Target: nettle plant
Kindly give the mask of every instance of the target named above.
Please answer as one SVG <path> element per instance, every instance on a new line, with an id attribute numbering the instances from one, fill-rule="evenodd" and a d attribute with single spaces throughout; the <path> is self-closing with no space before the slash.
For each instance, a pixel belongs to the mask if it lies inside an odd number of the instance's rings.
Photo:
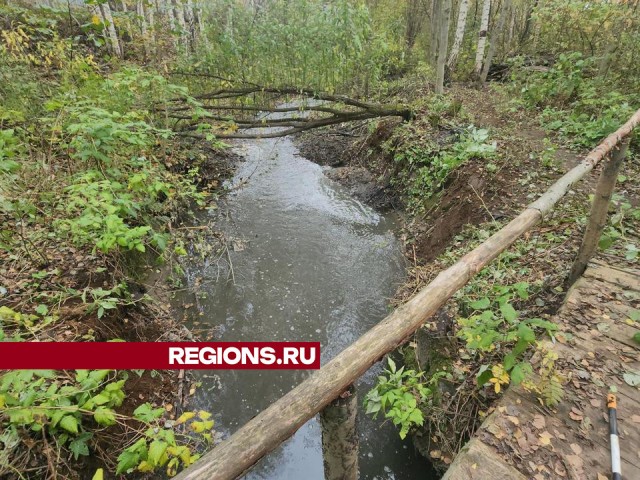
<path id="1" fill-rule="evenodd" d="M 117 415 L 114 408 L 121 405 L 125 397 L 122 388 L 126 380 L 109 381 L 110 370 L 78 371 L 74 375 L 69 373 L 60 378 L 57 372 L 50 370 L 19 370 L 6 373 L 0 378 L 0 422 L 9 441 L 4 444 L 17 446 L 22 440 L 21 431 L 37 437 L 55 438 L 58 445 L 69 450 L 76 457 L 89 455 L 88 442 L 93 436 L 92 429 L 113 425 L 117 422 Z"/>
<path id="2" fill-rule="evenodd" d="M 367 393 L 364 402 L 366 413 L 375 417 L 381 412 L 400 429 L 399 435 L 403 440 L 414 426 L 423 426 L 424 418 L 419 406 L 432 394 L 432 387 L 427 385 L 421 374 L 413 370 L 405 370 L 404 366 L 398 370 L 394 361 L 388 356 L 388 368 L 379 376 L 377 385 Z"/>
<path id="3" fill-rule="evenodd" d="M 172 476 L 199 458 L 198 449 L 213 442 L 212 431 L 214 424 L 209 411 L 185 412 L 175 421 L 165 419 L 165 408 L 155 408 L 147 402 L 137 407 L 131 417 L 117 413 L 116 409 L 121 406 L 126 397 L 125 390 L 126 374 L 115 375 L 112 370 L 78 370 L 74 372 L 67 372 L 48 370 L 24 370 L 5 373 L 0 379 L 0 441 L 4 446 L 4 450 L 10 452 L 47 439 L 55 450 L 66 451 L 76 459 L 89 456 L 94 435 L 97 431 L 119 424 L 125 424 L 137 432 L 118 457 L 116 473 L 149 472 L 164 469 L 168 475 Z M 20 458 L 19 454 L 7 458 Z"/>
<path id="4" fill-rule="evenodd" d="M 116 474 L 138 472 L 151 472 L 164 468 L 168 476 L 174 476 L 180 470 L 189 466 L 200 458 L 200 454 L 196 453 L 196 444 L 205 442 L 208 446 L 213 442 L 212 431 L 214 423 L 209 412 L 201 410 L 197 412 L 184 412 L 177 420 L 164 422 L 163 427 L 159 429 L 165 410 L 161 408 L 154 408 L 146 402 L 134 411 L 134 418 L 148 427 L 138 439 L 118 456 Z"/>
<path id="5" fill-rule="evenodd" d="M 27 314 L 17 311 L 6 306 L 0 306 L 0 342 L 5 341 L 17 342 L 36 337 L 39 332 L 58 320 L 58 316 L 50 314 L 46 305 L 39 305 L 36 308 L 36 314 Z"/>
<path id="6" fill-rule="evenodd" d="M 521 314 L 514 306 L 514 301 L 525 300 L 529 298 L 530 285 L 526 282 L 519 282 L 512 285 L 494 285 L 487 289 L 485 284 L 482 289 L 485 293 L 480 296 L 475 293 L 473 283 L 459 302 L 460 312 L 464 315 L 459 318 L 457 335 L 465 342 L 466 348 L 472 356 L 489 359 L 492 361 L 481 366 L 477 375 L 477 382 L 480 387 L 488 383 L 493 385 L 495 392 L 499 393 L 503 386 L 510 384 L 519 385 L 533 373 L 531 364 L 521 359 L 524 352 L 532 345 L 537 345 L 537 335 L 536 330 L 543 331 L 550 335 L 558 329 L 553 322 L 539 318 L 520 318 Z"/>

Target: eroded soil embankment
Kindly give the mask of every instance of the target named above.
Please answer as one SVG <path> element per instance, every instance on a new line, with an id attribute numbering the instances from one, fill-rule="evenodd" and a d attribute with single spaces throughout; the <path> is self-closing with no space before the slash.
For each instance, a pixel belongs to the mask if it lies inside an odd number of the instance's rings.
<path id="1" fill-rule="evenodd" d="M 490 140 L 496 142 L 496 156 L 489 161 L 471 159 L 450 173 L 442 191 L 426 202 L 424 213 L 410 215 L 404 207 L 402 194 L 394 181 L 401 172 L 394 157 L 405 138 L 397 134 L 400 124 L 389 121 L 380 122 L 375 130 L 338 130 L 326 136 L 333 145 L 324 148 L 318 132 L 298 139 L 301 151 L 310 159 L 324 165 L 337 165 L 326 172 L 328 176 L 348 186 L 362 200 L 380 208 L 395 208 L 402 213 L 406 254 L 412 264 L 406 284 L 397 292 L 396 303 L 402 303 L 430 281 L 444 268 L 519 212 L 580 159 L 580 155 L 559 147 L 550 153 L 548 136 L 527 112 L 514 112 L 507 109 L 505 96 L 488 91 L 482 96 L 474 89 L 456 86 L 452 90 L 453 98 L 462 104 L 466 115 L 433 122 L 426 110 L 417 114 L 412 129 L 446 148 L 447 142 L 456 141 L 456 131 L 471 125 L 489 130 Z M 426 426 L 415 433 L 416 445 L 423 454 L 446 468 L 459 449 L 480 424 L 479 412 L 488 412 L 497 397 L 493 390 L 478 388 L 474 380 L 480 365 L 467 355 L 459 358 L 467 350 L 457 336 L 457 303 L 452 301 L 419 332 L 410 346 L 403 348 L 406 363 L 412 368 L 420 368 L 428 377 L 444 365 L 458 380 L 442 382 L 438 409 L 424 407 Z M 580 229 L 575 228 L 575 218 L 586 214 L 587 197 L 596 178 L 596 173 L 577 188 L 554 214 L 542 225 L 536 227 L 494 272 L 498 277 L 483 288 L 490 289 L 494 282 L 507 285 L 525 281 L 536 293 L 515 305 L 527 317 L 548 317 L 556 311 L 563 297 L 564 274 L 580 241 Z M 485 358 L 485 363 L 500 360 Z"/>

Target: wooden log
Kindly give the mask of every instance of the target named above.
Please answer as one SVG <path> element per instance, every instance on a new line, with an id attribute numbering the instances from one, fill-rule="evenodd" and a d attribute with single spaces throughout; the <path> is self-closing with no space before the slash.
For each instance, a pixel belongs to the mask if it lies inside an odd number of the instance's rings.
<path id="1" fill-rule="evenodd" d="M 351 385 L 346 391 L 321 411 L 320 418 L 322 433 L 322 442 L 324 473 L 325 480 L 358 480 L 358 460 L 359 442 L 356 428 L 357 412 L 358 406 L 355 388 Z"/>
<path id="2" fill-rule="evenodd" d="M 608 210 L 617 179 L 618 173 L 625 157 L 629 143 L 629 138 L 625 138 L 620 143 L 604 166 L 598 181 L 592 206 L 588 222 L 582 242 L 577 255 L 572 266 L 568 279 L 568 286 L 572 285 L 584 272 L 588 263 L 593 256 L 596 250 L 608 218 Z"/>
<path id="3" fill-rule="evenodd" d="M 237 430 L 230 438 L 221 443 L 194 464 L 176 476 L 176 480 L 229 480 L 239 477 L 265 455 L 274 449 L 343 392 L 374 364 L 408 338 L 478 272 L 543 218 L 565 194 L 573 184 L 582 178 L 625 137 L 640 123 L 640 109 L 626 123 L 588 154 L 582 162 L 558 180 L 547 192 L 499 231 L 440 274 L 406 303 L 398 308 L 303 382 Z"/>

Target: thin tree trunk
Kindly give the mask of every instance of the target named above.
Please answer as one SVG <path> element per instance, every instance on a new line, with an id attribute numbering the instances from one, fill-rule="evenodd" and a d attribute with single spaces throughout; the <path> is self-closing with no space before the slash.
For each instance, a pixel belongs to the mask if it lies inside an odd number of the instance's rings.
<path id="1" fill-rule="evenodd" d="M 435 90 L 437 94 L 442 94 L 444 91 L 444 83 L 445 69 L 448 46 L 449 27 L 452 5 L 452 0 L 440 0 L 441 5 L 439 9 L 440 17 L 440 21 L 438 41 L 438 49 L 436 65 L 436 85 Z"/>
<path id="2" fill-rule="evenodd" d="M 118 57 L 122 57 L 123 53 L 121 47 L 117 34 L 114 23 L 110 7 L 108 3 L 104 3 L 93 7 L 94 14 L 96 14 L 100 19 L 105 29 L 105 37 L 107 38 L 111 53 Z"/>
<path id="3" fill-rule="evenodd" d="M 489 48 L 480 77 L 479 81 L 480 85 L 485 83 L 496 51 L 499 38 L 503 31 L 508 11 L 510 10 L 510 0 L 503 0 L 501 11 L 499 17 L 498 24 L 492 33 L 489 43 Z"/>
<path id="4" fill-rule="evenodd" d="M 475 63 L 475 74 L 476 78 L 480 78 L 480 73 L 481 75 L 487 37 L 490 12 L 491 8 L 491 0 L 484 0 L 480 28 L 478 36 L 478 40 Z"/>
<path id="5" fill-rule="evenodd" d="M 149 40 L 153 44 L 149 46 L 151 46 L 154 53 L 157 53 L 157 34 L 155 22 L 154 5 L 150 3 L 146 3 L 145 14 L 145 19 L 147 27 L 149 34 Z"/>
<path id="6" fill-rule="evenodd" d="M 405 41 L 406 47 L 408 52 L 411 51 L 421 30 L 423 22 L 423 12 L 421 4 L 421 0 L 407 0 L 405 10 L 405 24 L 406 22 Z"/>
<path id="7" fill-rule="evenodd" d="M 186 24 L 183 7 L 181 0 L 172 0 L 173 8 L 175 17 L 177 21 L 177 24 L 182 31 L 181 33 L 183 36 L 186 31 Z"/>
<path id="8" fill-rule="evenodd" d="M 457 23 L 454 41 L 447 64 L 450 69 L 454 69 L 464 37 L 464 35 L 469 7 L 469 0 L 461 0 L 458 12 Z"/>
<path id="9" fill-rule="evenodd" d="M 192 0 L 186 0 L 184 7 L 185 20 L 187 27 L 187 32 L 191 50 L 195 49 L 196 38 L 195 19 L 196 16 L 194 6 Z"/>
<path id="10" fill-rule="evenodd" d="M 511 9 L 510 22 L 510 24 L 507 38 L 506 43 L 506 45 L 510 50 L 513 39 L 515 31 L 516 20 L 517 14 L 517 10 L 515 7 Z"/>
<path id="11" fill-rule="evenodd" d="M 185 46 L 185 40 L 187 31 L 186 26 L 183 7 L 181 0 L 171 0 L 173 7 L 172 9 L 177 28 L 179 29 L 179 43 Z"/>
<path id="12" fill-rule="evenodd" d="M 524 24 L 524 28 L 520 37 L 520 44 L 524 43 L 528 38 L 530 34 L 531 30 L 532 18 L 533 13 L 538 6 L 539 0 L 535 0 L 531 6 L 527 11 Z"/>
<path id="13" fill-rule="evenodd" d="M 136 12 L 140 26 L 142 36 L 142 40 L 145 52 L 145 57 L 148 61 L 151 56 L 150 40 L 147 25 L 147 20 L 145 12 L 144 0 L 136 0 Z"/>
<path id="14" fill-rule="evenodd" d="M 167 15 L 170 29 L 171 33 L 171 40 L 174 47 L 177 48 L 178 42 L 176 38 L 177 27 L 177 23 L 173 6 L 172 0 L 161 0 L 163 4 L 162 11 Z"/>
<path id="15" fill-rule="evenodd" d="M 206 42 L 205 32 L 204 13 L 203 9 L 201 5 L 199 5 L 196 9 L 197 21 L 199 30 L 199 34 L 201 38 L 203 38 Z"/>
<path id="16" fill-rule="evenodd" d="M 435 67 L 436 63 L 437 51 L 437 46 L 438 38 L 439 0 L 432 0 L 431 8 L 430 35 L 429 53 L 429 57 L 428 61 L 431 66 Z"/>

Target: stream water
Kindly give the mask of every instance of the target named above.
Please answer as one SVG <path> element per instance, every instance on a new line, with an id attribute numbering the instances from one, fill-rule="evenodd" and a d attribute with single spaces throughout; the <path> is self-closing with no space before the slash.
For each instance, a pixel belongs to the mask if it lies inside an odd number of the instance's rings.
<path id="1" fill-rule="evenodd" d="M 207 297 L 198 299 L 199 321 L 217 327 L 216 341 L 321 341 L 323 364 L 388 314 L 388 300 L 404 277 L 405 266 L 400 243 L 394 234 L 394 221 L 350 197 L 342 187 L 325 177 L 321 167 L 299 156 L 297 149 L 289 138 L 245 141 L 238 149 L 244 157 L 232 181 L 233 191 L 216 212 L 200 215 L 201 224 L 211 223 L 236 245 L 222 260 L 201 263 L 187 271 L 189 287 L 202 280 Z M 245 371 L 211 372 L 198 374 L 202 383 L 195 400 L 198 407 L 215 412 L 216 430 L 226 437 L 304 379 L 308 371 Z M 393 425 L 368 418 L 363 409 L 359 417 L 361 479 L 424 479 L 437 478 L 426 461 L 416 453 L 410 441 L 401 441 Z M 246 477 L 250 479 L 323 479 L 320 430 L 317 418 L 309 421 L 290 439 L 256 465 Z M 376 365 L 357 383 L 359 403 L 374 383 L 382 366 Z M 193 303 L 193 294 L 184 293 L 176 298 L 176 304 Z"/>

